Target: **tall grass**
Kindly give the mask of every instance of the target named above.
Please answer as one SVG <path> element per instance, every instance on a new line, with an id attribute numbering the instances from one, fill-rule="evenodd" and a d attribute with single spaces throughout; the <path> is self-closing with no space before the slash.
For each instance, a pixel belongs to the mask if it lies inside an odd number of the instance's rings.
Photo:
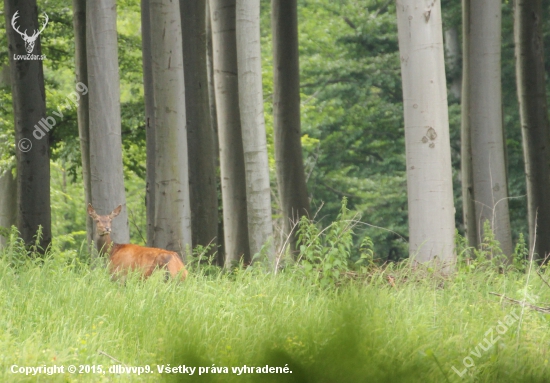
<path id="1" fill-rule="evenodd" d="M 92 268 L 54 247 L 45 259 L 17 258 L 23 249 L 14 245 L 0 255 L 0 382 L 25 381 L 157 381 L 162 380 L 228 382 L 235 381 L 330 382 L 542 382 L 550 380 L 548 368 L 549 328 L 547 315 L 504 304 L 488 292 L 495 291 L 517 299 L 529 298 L 534 304 L 550 300 L 550 290 L 539 278 L 531 278 L 527 288 L 525 275 L 518 273 L 501 274 L 491 268 L 460 272 L 450 277 L 442 277 L 428 270 L 421 276 L 404 265 L 372 270 L 368 276 L 341 283 L 334 287 L 322 287 L 292 266 L 275 275 L 258 269 L 236 270 L 228 274 L 207 269 L 193 272 L 185 283 L 164 282 L 160 273 L 145 282 L 136 277 L 128 279 L 125 285 L 111 281 L 103 267 Z M 9 369 L 13 366 L 101 365 L 106 374 L 69 374 L 27 376 L 13 373 Z M 182 374 L 159 374 L 156 366 L 228 367 L 229 374 L 210 373 L 190 376 Z M 494 346 L 485 351 L 475 347 L 514 311 L 521 317 L 502 334 Z M 233 374 L 230 367 L 256 366 L 288 367 L 292 374 Z M 112 365 L 149 366 L 155 372 L 146 375 L 108 373 Z M 464 371 L 463 359 L 469 356 L 475 364 L 460 377 L 451 368 Z"/>

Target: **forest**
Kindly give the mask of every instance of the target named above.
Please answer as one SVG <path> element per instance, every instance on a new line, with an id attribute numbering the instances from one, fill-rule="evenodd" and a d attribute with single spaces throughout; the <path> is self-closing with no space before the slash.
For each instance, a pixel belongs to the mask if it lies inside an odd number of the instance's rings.
<path id="1" fill-rule="evenodd" d="M 548 118 L 550 22 L 550 3 L 539 0 L 395 0 L 72 0 L 4 0 L 0 22 L 0 292 L 0 378 L 4 381 L 148 381 L 414 382 L 419 381 L 548 382 L 548 326 L 550 279 L 546 261 L 550 254 L 550 123 Z"/>

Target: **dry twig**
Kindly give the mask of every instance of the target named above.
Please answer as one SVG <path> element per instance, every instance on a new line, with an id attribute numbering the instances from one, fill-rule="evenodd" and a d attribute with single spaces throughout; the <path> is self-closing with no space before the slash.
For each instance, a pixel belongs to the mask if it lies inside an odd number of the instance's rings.
<path id="1" fill-rule="evenodd" d="M 531 304 L 525 301 L 520 301 L 504 296 L 506 295 L 496 293 L 494 292 L 490 292 L 490 294 L 498 296 L 503 298 L 504 299 L 514 303 L 518 304 L 523 307 L 527 307 L 536 311 L 544 313 L 549 313 L 550 315 L 550 307 L 541 307 L 534 305 Z"/>

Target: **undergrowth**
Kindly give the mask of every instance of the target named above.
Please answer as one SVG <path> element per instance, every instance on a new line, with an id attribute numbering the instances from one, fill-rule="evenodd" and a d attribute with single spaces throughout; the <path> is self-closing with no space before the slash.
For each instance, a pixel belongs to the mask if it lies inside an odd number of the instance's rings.
<path id="1" fill-rule="evenodd" d="M 550 300 L 550 289 L 542 278 L 549 279 L 545 269 L 540 269 L 542 277 L 525 275 L 527 254 L 525 242 L 519 242 L 512 262 L 503 267 L 494 238 L 488 231 L 480 250 L 468 248 L 461 237 L 457 235 L 458 262 L 454 273 L 444 274 L 430 267 L 413 266 L 407 261 L 384 264 L 377 262 L 370 239 L 366 238 L 358 249 L 352 246 L 355 217 L 344 204 L 339 221 L 322 230 L 304 218 L 299 229 L 301 247 L 297 262 L 288 261 L 277 273 L 258 262 L 251 267 L 221 270 L 203 258 L 209 249 L 197 249 L 190 265 L 190 277 L 183 283 L 165 282 L 159 272 L 144 282 L 135 274 L 123 284 L 112 282 L 104 267 L 88 265 L 86 246 L 74 244 L 72 251 L 53 243 L 43 256 L 36 245 L 26 249 L 14 229 L 9 234 L 8 244 L 0 254 L 0 381 L 192 381 L 229 382 L 233 381 L 328 382 L 543 382 L 550 380 L 548 368 L 549 336 L 547 314 L 508 304 L 506 299 L 489 294 L 494 292 L 535 305 Z M 11 372 L 14 366 L 95 366 L 95 372 L 28 376 Z M 116 366 L 149 368 L 152 372 L 139 375 L 125 372 Z M 194 372 L 167 374 L 168 368 L 183 366 L 196 368 Z M 288 373 L 266 374 L 269 368 L 287 368 Z"/>

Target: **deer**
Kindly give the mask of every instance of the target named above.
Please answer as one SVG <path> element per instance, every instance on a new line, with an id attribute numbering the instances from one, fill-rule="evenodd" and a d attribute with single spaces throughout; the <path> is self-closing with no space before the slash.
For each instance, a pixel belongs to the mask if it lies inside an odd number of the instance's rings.
<path id="1" fill-rule="evenodd" d="M 87 213 L 94 220 L 96 229 L 95 238 L 95 243 L 99 254 L 109 257 L 109 264 L 108 268 L 113 280 L 118 279 L 119 276 L 125 276 L 130 271 L 139 271 L 144 279 L 149 278 L 156 269 L 163 270 L 173 278 L 178 278 L 182 281 L 186 279 L 188 273 L 180 256 L 176 252 L 158 248 L 146 247 L 133 244 L 118 244 L 112 241 L 111 236 L 111 224 L 113 219 L 119 215 L 122 209 L 121 204 L 117 207 L 108 215 L 98 215 L 92 205 L 88 204 Z"/>

